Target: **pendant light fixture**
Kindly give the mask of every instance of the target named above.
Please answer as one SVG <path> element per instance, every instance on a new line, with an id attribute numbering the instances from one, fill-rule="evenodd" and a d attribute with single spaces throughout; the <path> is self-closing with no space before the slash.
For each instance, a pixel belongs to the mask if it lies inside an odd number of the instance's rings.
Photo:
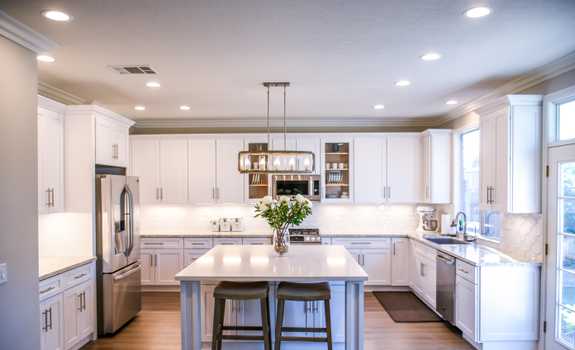
<path id="1" fill-rule="evenodd" d="M 238 159 L 238 170 L 242 173 L 264 173 L 287 174 L 298 174 L 313 173 L 315 169 L 315 156 L 313 152 L 290 150 L 287 149 L 286 99 L 286 88 L 290 86 L 290 82 L 264 82 L 262 85 L 266 88 L 267 100 L 267 150 L 259 151 L 245 151 L 239 152 Z M 275 87 L 283 88 L 283 126 L 284 150 L 270 150 L 271 144 L 270 111 L 270 88 Z"/>

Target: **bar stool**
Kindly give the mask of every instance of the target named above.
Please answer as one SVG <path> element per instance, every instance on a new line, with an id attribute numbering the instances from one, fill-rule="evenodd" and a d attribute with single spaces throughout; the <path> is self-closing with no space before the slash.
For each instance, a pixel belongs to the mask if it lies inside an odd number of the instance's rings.
<path id="1" fill-rule="evenodd" d="M 299 283 L 281 282 L 278 287 L 277 292 L 278 305 L 277 308 L 277 317 L 275 329 L 275 346 L 274 350 L 280 350 L 281 345 L 281 341 L 297 341 L 320 342 L 326 342 L 329 350 L 332 350 L 331 320 L 330 309 L 330 296 L 331 298 L 330 288 L 328 283 Z M 325 310 L 325 328 L 295 327 L 283 327 L 283 320 L 285 304 L 286 301 L 308 302 L 313 301 L 323 301 Z M 284 336 L 283 336 L 281 332 L 315 332 L 326 333 L 325 337 Z"/>
<path id="2" fill-rule="evenodd" d="M 222 339 L 245 340 L 263 340 L 265 350 L 272 350 L 271 340 L 269 302 L 268 294 L 269 287 L 267 282 L 220 282 L 214 290 L 214 297 L 215 301 L 214 312 L 212 342 L 212 350 L 220 350 L 222 347 Z M 225 306 L 227 300 L 253 300 L 260 299 L 262 327 L 254 326 L 239 326 L 235 325 L 227 326 L 224 325 Z M 227 335 L 223 334 L 226 330 L 245 331 L 262 331 L 262 335 Z"/>

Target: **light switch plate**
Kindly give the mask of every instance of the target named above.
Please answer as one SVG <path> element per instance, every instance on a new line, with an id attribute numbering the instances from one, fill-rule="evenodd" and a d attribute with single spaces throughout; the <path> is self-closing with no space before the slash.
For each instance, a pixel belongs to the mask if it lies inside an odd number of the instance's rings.
<path id="1" fill-rule="evenodd" d="M 6 283 L 8 280 L 7 264 L 5 263 L 0 263 L 0 285 Z"/>

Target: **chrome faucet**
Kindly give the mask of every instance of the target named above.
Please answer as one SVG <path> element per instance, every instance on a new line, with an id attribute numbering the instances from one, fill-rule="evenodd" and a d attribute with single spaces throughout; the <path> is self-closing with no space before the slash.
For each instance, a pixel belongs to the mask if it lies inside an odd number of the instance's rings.
<path id="1" fill-rule="evenodd" d="M 455 227 L 456 236 L 459 238 L 465 239 L 467 231 L 467 221 L 466 214 L 461 211 L 456 214 L 456 215 L 452 225 L 453 226 Z"/>

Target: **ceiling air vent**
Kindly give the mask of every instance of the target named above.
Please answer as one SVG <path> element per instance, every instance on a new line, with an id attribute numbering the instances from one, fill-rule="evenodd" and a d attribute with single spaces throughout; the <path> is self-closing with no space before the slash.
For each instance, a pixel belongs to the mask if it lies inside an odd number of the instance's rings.
<path id="1" fill-rule="evenodd" d="M 109 67 L 120 74 L 158 74 L 148 65 L 113 65 Z"/>

